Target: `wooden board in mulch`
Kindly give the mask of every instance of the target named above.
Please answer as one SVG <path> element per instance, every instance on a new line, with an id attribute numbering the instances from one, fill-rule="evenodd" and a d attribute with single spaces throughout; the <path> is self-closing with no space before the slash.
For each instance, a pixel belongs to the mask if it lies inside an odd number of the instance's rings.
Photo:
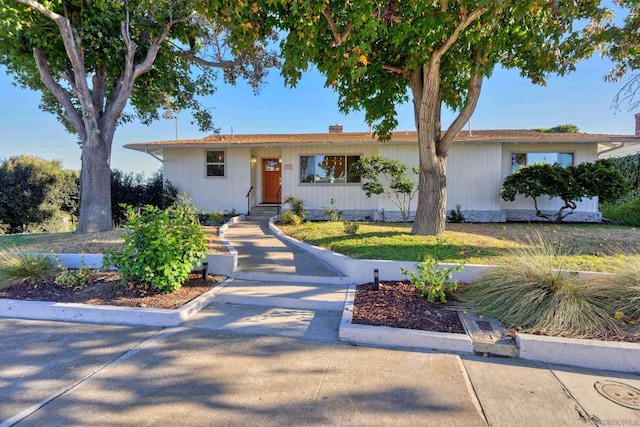
<path id="1" fill-rule="evenodd" d="M 91 277 L 89 285 L 81 289 L 64 288 L 57 285 L 51 280 L 28 281 L 14 284 L 4 289 L 0 289 L 0 298 L 30 301 L 40 301 L 102 305 L 110 305 L 132 307 L 172 309 L 178 308 L 208 291 L 218 283 L 224 281 L 225 277 L 209 275 L 207 281 L 203 280 L 200 273 L 190 275 L 188 279 L 178 291 L 171 293 L 161 293 L 152 289 L 121 283 L 119 274 L 115 272 L 98 272 Z"/>
<path id="2" fill-rule="evenodd" d="M 374 290 L 374 284 L 372 283 L 357 286 L 355 296 L 352 323 L 359 324 L 391 327 L 465 334 L 464 329 L 456 312 L 451 310 L 451 301 L 445 304 L 428 302 L 413 285 L 407 282 L 396 281 L 398 282 L 379 282 L 379 290 Z"/>

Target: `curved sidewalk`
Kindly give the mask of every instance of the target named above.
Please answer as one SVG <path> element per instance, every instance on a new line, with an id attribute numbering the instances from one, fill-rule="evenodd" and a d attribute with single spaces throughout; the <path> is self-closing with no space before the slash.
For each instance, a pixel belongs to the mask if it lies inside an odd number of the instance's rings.
<path id="1" fill-rule="evenodd" d="M 224 238 L 238 253 L 238 265 L 235 277 L 240 278 L 263 280 L 296 279 L 286 276 L 300 276 L 299 280 L 305 282 L 320 280 L 324 282 L 344 283 L 345 275 L 324 261 L 293 245 L 286 243 L 274 236 L 269 229 L 268 219 L 257 221 L 241 221 L 228 227 L 224 234 Z M 342 279 L 344 280 L 327 280 L 330 278 Z M 264 276 L 265 275 L 274 275 L 274 277 Z"/>

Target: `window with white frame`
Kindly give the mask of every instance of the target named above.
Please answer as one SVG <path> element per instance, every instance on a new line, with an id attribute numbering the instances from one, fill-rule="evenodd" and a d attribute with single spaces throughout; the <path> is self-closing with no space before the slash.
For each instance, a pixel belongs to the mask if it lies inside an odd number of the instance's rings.
<path id="1" fill-rule="evenodd" d="M 349 170 L 353 164 L 360 159 L 360 155 L 305 155 L 300 157 L 300 183 L 307 183 L 333 184 L 340 183 L 360 183 L 361 181 L 359 176 L 350 175 Z"/>
<path id="2" fill-rule="evenodd" d="M 512 172 L 526 166 L 538 164 L 550 164 L 559 163 L 561 166 L 566 167 L 574 164 L 574 153 L 564 152 L 529 152 L 527 153 L 511 153 L 511 170 Z"/>
<path id="3" fill-rule="evenodd" d="M 226 154 L 224 150 L 214 150 L 206 152 L 206 177 L 225 177 L 225 164 Z"/>

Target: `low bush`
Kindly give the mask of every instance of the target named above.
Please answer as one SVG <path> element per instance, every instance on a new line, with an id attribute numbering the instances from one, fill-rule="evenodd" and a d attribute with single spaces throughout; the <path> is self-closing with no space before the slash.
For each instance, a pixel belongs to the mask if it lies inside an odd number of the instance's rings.
<path id="1" fill-rule="evenodd" d="M 355 222 L 345 221 L 344 224 L 344 230 L 345 234 L 350 235 L 356 235 L 358 231 L 360 226 L 359 224 Z"/>
<path id="2" fill-rule="evenodd" d="M 462 212 L 461 211 L 461 205 L 456 205 L 456 208 L 449 211 L 447 215 L 447 221 L 451 223 L 461 223 L 465 222 L 465 218 Z"/>
<path id="3" fill-rule="evenodd" d="M 303 221 L 297 214 L 292 211 L 287 211 L 285 212 L 280 217 L 279 222 L 283 224 L 287 224 L 300 225 Z"/>
<path id="4" fill-rule="evenodd" d="M 303 202 L 298 196 L 292 195 L 284 198 L 284 204 L 289 204 L 291 212 L 298 216 L 301 221 L 305 221 L 308 216 L 308 212 Z"/>
<path id="5" fill-rule="evenodd" d="M 640 194 L 635 195 L 631 195 L 611 204 L 602 204 L 601 209 L 602 213 L 605 218 L 617 224 L 638 227 L 640 227 Z"/>
<path id="6" fill-rule="evenodd" d="M 440 267 L 436 259 L 428 256 L 423 263 L 414 265 L 418 274 L 402 268 L 402 275 L 409 276 L 409 280 L 429 302 L 438 302 L 445 303 L 449 294 L 457 289 L 458 285 L 457 281 L 451 281 L 454 271 L 462 271 L 464 267 L 461 265 L 453 267 Z"/>
<path id="7" fill-rule="evenodd" d="M 328 220 L 332 222 L 337 222 L 342 220 L 342 216 L 343 212 L 337 209 L 335 199 L 331 197 L 330 202 L 330 206 L 323 206 L 324 213 L 324 217 Z"/>
<path id="8" fill-rule="evenodd" d="M 127 206 L 127 219 L 125 224 L 124 247 L 121 251 L 107 251 L 103 261 L 103 268 L 113 265 L 118 268 L 124 282 L 131 281 L 140 285 L 147 285 L 166 293 L 173 292 L 180 288 L 197 262 L 203 258 L 206 252 L 203 232 L 198 221 L 197 212 L 190 202 L 184 200 L 164 210 L 148 205 L 137 211 L 131 206 Z"/>
<path id="9" fill-rule="evenodd" d="M 14 247 L 0 250 L 0 288 L 6 287 L 14 282 L 32 279 L 39 279 L 51 277 L 57 273 L 58 269 L 55 262 L 48 256 L 43 254 L 26 254 Z"/>
<path id="10" fill-rule="evenodd" d="M 560 336 L 589 337 L 618 336 L 623 333 L 620 322 L 615 315 L 616 310 L 624 310 L 624 306 L 614 309 L 612 302 L 615 298 L 612 286 L 582 278 L 576 273 L 564 269 L 563 258 L 567 254 L 558 245 L 539 237 L 531 246 L 512 249 L 508 261 L 491 271 L 478 281 L 467 285 L 462 293 L 465 308 L 480 314 L 495 317 L 510 327 L 520 327 L 528 331 Z"/>
<path id="11" fill-rule="evenodd" d="M 55 279 L 54 283 L 61 287 L 66 288 L 70 288 L 79 289 L 85 287 L 88 283 L 90 278 L 93 273 L 92 269 L 85 267 L 84 261 L 79 269 L 73 269 L 63 268 L 61 273 Z"/>

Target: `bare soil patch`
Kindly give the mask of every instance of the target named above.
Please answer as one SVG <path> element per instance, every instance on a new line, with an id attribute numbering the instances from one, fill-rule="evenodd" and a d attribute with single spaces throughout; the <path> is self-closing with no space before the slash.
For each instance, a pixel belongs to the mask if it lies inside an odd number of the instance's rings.
<path id="1" fill-rule="evenodd" d="M 451 300 L 444 304 L 428 302 L 413 285 L 407 282 L 399 281 L 395 282 L 379 282 L 379 290 L 374 290 L 374 284 L 372 283 L 357 286 L 355 296 L 352 323 L 359 324 L 400 328 L 464 334 L 464 329 L 456 312 L 451 310 L 452 304 Z"/>
<path id="2" fill-rule="evenodd" d="M 30 301 L 42 301 L 68 303 L 78 303 L 98 305 L 107 305 L 148 308 L 175 309 L 198 297 L 226 279 L 226 277 L 209 275 L 205 282 L 200 273 L 191 274 L 188 279 L 178 291 L 171 293 L 162 293 L 147 287 L 136 286 L 131 283 L 122 284 L 119 273 L 115 272 L 98 272 L 92 276 L 88 285 L 80 289 L 66 288 L 58 286 L 51 280 L 26 281 L 21 283 L 15 283 L 0 291 L 0 298 Z"/>

